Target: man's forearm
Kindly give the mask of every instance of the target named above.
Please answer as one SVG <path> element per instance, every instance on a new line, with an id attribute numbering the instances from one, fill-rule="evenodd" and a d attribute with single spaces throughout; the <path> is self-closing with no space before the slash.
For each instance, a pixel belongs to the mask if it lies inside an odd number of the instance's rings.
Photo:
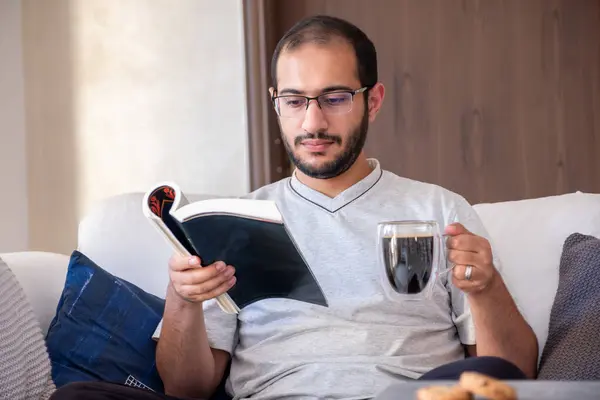
<path id="1" fill-rule="evenodd" d="M 204 323 L 204 317 L 201 303 L 193 303 L 187 302 L 179 297 L 170 285 L 167 292 L 163 322 L 157 349 L 157 368 L 164 384 L 166 393 L 173 396 L 182 397 L 196 397 L 209 398 L 215 387 L 215 361 L 208 340 Z"/>
<path id="2" fill-rule="evenodd" d="M 469 294 L 469 300 L 476 330 L 477 356 L 498 356 L 510 361 L 519 367 L 528 377 L 532 378 L 536 377 L 537 368 L 538 346 L 537 339 L 533 331 L 518 310 L 499 273 L 484 292 Z"/>

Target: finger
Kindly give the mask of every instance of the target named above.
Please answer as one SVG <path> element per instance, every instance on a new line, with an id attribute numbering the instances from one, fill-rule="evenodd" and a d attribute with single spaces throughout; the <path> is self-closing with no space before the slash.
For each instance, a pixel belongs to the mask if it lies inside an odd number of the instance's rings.
<path id="1" fill-rule="evenodd" d="M 479 246 L 479 241 L 477 237 L 472 235 L 463 234 L 454 236 L 448 238 L 446 244 L 447 242 L 447 248 L 450 249 L 460 250 L 467 251 L 473 251 Z"/>
<path id="2" fill-rule="evenodd" d="M 233 267 L 228 267 L 226 271 L 215 276 L 210 279 L 202 281 L 192 283 L 181 280 L 180 281 L 176 280 L 174 282 L 175 287 L 179 292 L 184 293 L 189 296 L 195 296 L 204 294 L 213 290 L 229 280 L 233 277 L 235 271 Z"/>
<path id="3" fill-rule="evenodd" d="M 231 276 L 234 272 L 234 268 L 232 266 L 228 266 L 220 261 L 205 267 L 192 269 L 177 272 L 174 278 L 179 284 L 194 285 L 201 284 L 224 274 L 231 270 Z"/>
<path id="4" fill-rule="evenodd" d="M 205 294 L 206 299 L 211 299 L 216 297 L 226 292 L 232 288 L 235 285 L 236 281 L 236 277 L 234 276 L 224 283 L 218 287 L 210 291 Z"/>
<path id="5" fill-rule="evenodd" d="M 456 265 L 460 264 L 467 265 L 480 265 L 480 258 L 478 253 L 468 251 L 456 250 L 449 250 L 447 257 L 449 261 Z"/>
<path id="6" fill-rule="evenodd" d="M 184 271 L 188 269 L 200 267 L 201 265 L 201 261 L 199 257 L 195 256 L 190 256 L 192 257 L 178 255 L 176 254 L 171 257 L 169 261 L 169 268 L 174 271 Z"/>
<path id="7" fill-rule="evenodd" d="M 197 286 L 191 287 L 181 287 L 181 295 L 185 297 L 194 301 L 203 301 L 211 299 L 216 297 L 226 292 L 235 285 L 237 277 L 233 276 L 216 286 L 210 290 L 206 291 L 197 291 Z"/>
<path id="8" fill-rule="evenodd" d="M 450 236 L 454 236 L 462 234 L 473 235 L 470 231 L 465 228 L 462 224 L 458 223 L 455 223 L 448 225 L 445 229 L 444 233 Z"/>
<path id="9" fill-rule="evenodd" d="M 459 282 L 463 282 L 471 284 L 479 278 L 480 274 L 477 268 L 468 263 L 467 265 L 461 264 L 457 264 L 452 271 L 454 279 Z M 466 268 L 468 264 L 472 266 L 471 275 L 470 279 L 466 281 Z"/>
<path id="10" fill-rule="evenodd" d="M 485 238 L 478 236 L 472 235 L 463 234 L 447 238 L 447 245 L 448 249 L 467 251 L 481 253 L 486 251 L 491 250 L 489 243 Z"/>

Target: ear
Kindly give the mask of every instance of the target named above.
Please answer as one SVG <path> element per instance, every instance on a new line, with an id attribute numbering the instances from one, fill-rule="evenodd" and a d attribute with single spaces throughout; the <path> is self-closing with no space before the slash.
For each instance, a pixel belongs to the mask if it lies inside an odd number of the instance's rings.
<path id="1" fill-rule="evenodd" d="M 272 100 L 274 95 L 276 94 L 276 90 L 274 87 L 270 87 L 269 90 L 269 102 L 272 108 L 275 110 L 275 111 L 277 115 L 277 108 L 274 101 Z"/>
<path id="2" fill-rule="evenodd" d="M 382 83 L 377 83 L 369 90 L 368 95 L 368 101 L 369 121 L 372 122 L 374 121 L 377 115 L 380 110 L 383 103 L 385 93 L 385 89 Z"/>

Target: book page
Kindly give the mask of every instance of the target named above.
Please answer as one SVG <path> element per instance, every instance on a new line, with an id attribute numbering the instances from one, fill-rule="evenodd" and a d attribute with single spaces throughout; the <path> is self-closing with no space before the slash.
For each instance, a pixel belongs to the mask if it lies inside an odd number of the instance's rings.
<path id="1" fill-rule="evenodd" d="M 220 199 L 212 199 L 204 200 L 185 205 L 173 212 L 172 216 L 182 223 L 188 219 L 206 214 L 221 214 L 234 215 L 270 221 L 277 223 L 282 223 L 283 219 L 274 201 L 264 200 L 242 199 L 233 198 L 229 199 L 218 198 Z"/>

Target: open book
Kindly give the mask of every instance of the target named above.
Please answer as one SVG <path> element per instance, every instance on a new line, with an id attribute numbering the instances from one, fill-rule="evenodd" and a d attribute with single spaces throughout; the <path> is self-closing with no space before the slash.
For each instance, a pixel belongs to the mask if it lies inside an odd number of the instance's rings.
<path id="1" fill-rule="evenodd" d="M 326 306 L 327 301 L 319 285 L 285 225 L 282 217 L 274 201 L 228 198 L 209 199 L 190 203 L 175 183 L 168 182 L 158 184 L 146 193 L 142 204 L 143 212 L 178 254 L 186 256 L 197 255 L 205 266 L 221 260 L 235 268 L 236 283 L 228 292 L 218 297 L 217 301 L 222 310 L 228 313 L 239 313 L 245 306 L 261 299 L 274 298 L 286 298 Z"/>

